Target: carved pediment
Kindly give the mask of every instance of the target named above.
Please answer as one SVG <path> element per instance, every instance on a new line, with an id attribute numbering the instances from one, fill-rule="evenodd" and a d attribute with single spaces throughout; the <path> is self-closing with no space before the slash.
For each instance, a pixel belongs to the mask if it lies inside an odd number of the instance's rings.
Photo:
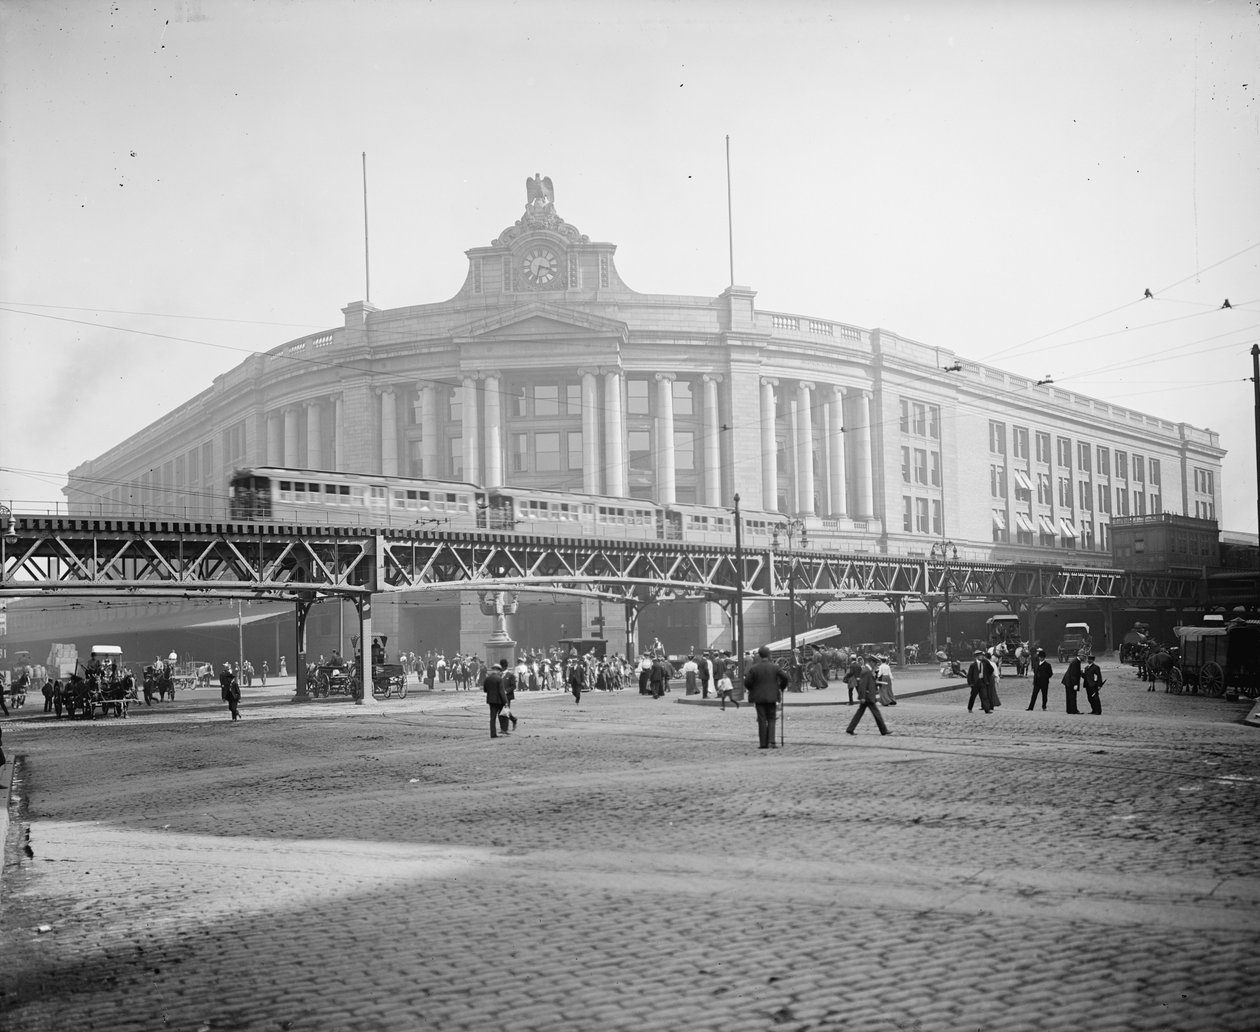
<path id="1" fill-rule="evenodd" d="M 624 322 L 564 307 L 537 303 L 513 307 L 509 310 L 471 322 L 455 331 L 452 337 L 457 344 L 491 343 L 498 341 L 523 340 L 537 340 L 554 341 L 602 339 L 625 343 L 628 339 L 628 325 Z"/>

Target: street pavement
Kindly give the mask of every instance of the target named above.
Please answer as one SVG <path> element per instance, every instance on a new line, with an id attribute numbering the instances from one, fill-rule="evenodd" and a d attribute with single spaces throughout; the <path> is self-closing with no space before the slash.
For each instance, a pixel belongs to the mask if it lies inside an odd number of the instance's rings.
<path id="1" fill-rule="evenodd" d="M 1260 769 L 1249 703 L 1152 693 L 1126 669 L 1107 664 L 1103 715 L 1068 716 L 1056 677 L 1047 710 L 1027 711 L 1029 680 L 1005 677 L 996 713 L 966 712 L 967 690 L 928 666 L 897 673 L 898 706 L 883 709 L 893 735 L 881 738 L 868 715 L 853 738 L 842 733 L 852 711 L 842 684 L 789 697 L 782 749 L 757 750 L 754 710 L 687 704 L 678 687 L 660 700 L 624 693 L 518 693 L 518 732 L 492 741 L 481 693 L 415 692 L 405 701 L 291 703 L 291 684 L 246 690 L 237 724 L 211 689 L 96 722 L 53 721 L 29 706 L 2 723 L 12 785 L 0 897 L 0 1027 L 10 1032 L 78 1030 L 538 1030 L 749 1030 L 1253 1030 L 1260 1014 Z"/>

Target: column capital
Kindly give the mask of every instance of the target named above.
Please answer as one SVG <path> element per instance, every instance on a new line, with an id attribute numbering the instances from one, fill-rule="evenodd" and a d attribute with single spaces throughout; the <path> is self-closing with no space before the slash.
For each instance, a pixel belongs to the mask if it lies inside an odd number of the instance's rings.
<path id="1" fill-rule="evenodd" d="M 579 366 L 576 371 L 579 376 L 595 376 L 605 371 L 599 367 Z"/>
<path id="2" fill-rule="evenodd" d="M 849 388 L 839 384 L 831 384 L 830 387 L 834 397 L 839 400 L 843 400 L 846 395 Z"/>
<path id="3" fill-rule="evenodd" d="M 673 382 L 676 378 L 677 374 L 673 372 L 658 372 L 653 375 L 657 382 Z"/>
<path id="4" fill-rule="evenodd" d="M 798 383 L 798 390 L 805 391 L 812 391 L 816 389 L 816 385 L 815 381 L 801 380 Z"/>
<path id="5" fill-rule="evenodd" d="M 778 378 L 774 377 L 766 377 L 764 376 L 760 378 L 760 385 L 763 387 L 769 386 L 774 387 L 778 386 L 779 382 Z"/>
<path id="6" fill-rule="evenodd" d="M 396 394 L 397 390 L 396 385 L 390 385 L 380 386 L 372 388 L 374 392 L 378 397 L 382 397 L 388 394 Z"/>
<path id="7" fill-rule="evenodd" d="M 704 373 L 702 377 L 703 382 L 708 383 L 721 383 L 725 380 L 723 374 L 719 373 Z"/>
<path id="8" fill-rule="evenodd" d="M 623 371 L 620 366 L 611 366 L 605 367 L 601 366 L 599 369 L 600 374 L 607 376 L 608 375 L 620 375 Z"/>

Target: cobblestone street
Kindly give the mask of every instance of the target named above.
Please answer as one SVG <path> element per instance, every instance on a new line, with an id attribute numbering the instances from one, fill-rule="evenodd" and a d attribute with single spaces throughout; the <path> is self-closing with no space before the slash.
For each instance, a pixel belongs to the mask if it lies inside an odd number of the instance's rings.
<path id="1" fill-rule="evenodd" d="M 1107 663 L 1104 715 L 1067 716 L 1056 676 L 1048 710 L 1027 711 L 1029 680 L 1004 678 L 996 713 L 967 712 L 965 687 L 944 691 L 935 667 L 898 675 L 899 705 L 883 710 L 893 734 L 883 739 L 868 716 L 849 738 L 843 685 L 790 697 L 782 749 L 757 750 L 754 711 L 623 694 L 517 696 L 518 733 L 492 741 L 481 693 L 433 692 L 361 707 L 343 701 L 293 705 L 282 692 L 246 694 L 238 725 L 208 690 L 119 719 L 69 723 L 24 711 L 2 724 L 12 783 L 0 909 L 5 965 L 0 1025 L 11 1032 L 103 1030 L 696 1030 L 1174 1029 L 1251 1030 L 1260 1011 L 1260 732 L 1241 723 L 1250 704 L 1149 692 L 1129 671 Z"/>

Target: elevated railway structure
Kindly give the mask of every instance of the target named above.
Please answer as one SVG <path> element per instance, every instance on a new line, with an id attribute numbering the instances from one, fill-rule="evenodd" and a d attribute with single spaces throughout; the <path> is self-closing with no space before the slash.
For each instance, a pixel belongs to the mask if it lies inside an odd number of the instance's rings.
<path id="1" fill-rule="evenodd" d="M 305 626 L 310 607 L 325 598 L 341 596 L 357 606 L 362 641 L 371 640 L 371 598 L 385 592 L 463 589 L 491 594 L 509 591 L 582 595 L 624 605 L 631 630 L 642 606 L 675 598 L 705 599 L 731 610 L 742 600 L 783 599 L 790 594 L 814 616 L 825 603 L 845 599 L 881 600 L 896 613 L 900 649 L 903 608 L 910 602 L 924 603 L 932 617 L 943 598 L 999 601 L 1034 624 L 1037 608 L 1067 599 L 1100 602 L 1108 622 L 1112 606 L 1191 608 L 1203 604 L 1204 577 L 1022 563 L 1006 564 L 903 556 L 837 553 L 814 549 L 740 549 L 659 541 L 542 536 L 509 532 L 412 530 L 404 529 L 23 516 L 16 513 L 0 547 L 3 561 L 0 597 L 70 596 L 197 597 L 285 600 L 295 604 L 299 678 L 305 666 Z"/>

